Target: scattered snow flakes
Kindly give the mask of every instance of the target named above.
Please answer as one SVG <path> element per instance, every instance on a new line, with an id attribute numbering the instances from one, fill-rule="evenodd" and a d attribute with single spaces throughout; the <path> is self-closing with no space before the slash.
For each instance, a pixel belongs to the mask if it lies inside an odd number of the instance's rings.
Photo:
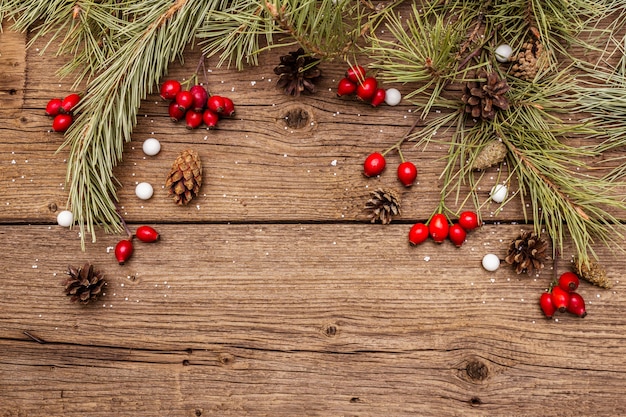
<path id="1" fill-rule="evenodd" d="M 337 166 L 337 161 L 336 159 L 330 162 L 331 166 Z"/>

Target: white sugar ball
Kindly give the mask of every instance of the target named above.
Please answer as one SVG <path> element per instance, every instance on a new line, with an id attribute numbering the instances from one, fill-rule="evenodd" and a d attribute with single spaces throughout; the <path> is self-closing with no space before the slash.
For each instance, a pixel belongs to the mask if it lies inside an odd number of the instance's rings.
<path id="1" fill-rule="evenodd" d="M 497 184 L 492 188 L 490 192 L 490 196 L 493 201 L 497 203 L 501 203 L 507 198 L 508 194 L 508 189 L 505 185 L 501 184 Z"/>
<path id="2" fill-rule="evenodd" d="M 150 183 L 144 182 L 140 182 L 142 183 L 137 184 L 135 192 L 136 192 L 137 197 L 143 200 L 147 200 L 151 198 L 153 194 L 153 188 Z"/>
<path id="3" fill-rule="evenodd" d="M 392 88 L 390 88 L 386 90 L 385 99 L 385 103 L 390 106 L 395 106 L 399 104 L 401 100 L 401 94 L 398 89 Z"/>
<path id="4" fill-rule="evenodd" d="M 160 143 L 157 139 L 153 138 L 148 138 L 143 142 L 143 146 L 142 147 L 143 151 L 146 155 L 153 156 L 157 155 L 160 151 L 161 147 Z"/>
<path id="5" fill-rule="evenodd" d="M 57 216 L 57 224 L 63 227 L 70 227 L 74 222 L 73 214 L 71 211 L 67 210 L 62 210 L 64 211 L 59 212 Z"/>
<path id="6" fill-rule="evenodd" d="M 512 48 L 508 45 L 504 44 L 502 44 L 495 49 L 495 56 L 497 61 L 502 63 L 509 62 L 513 53 L 513 52 Z"/>
<path id="7" fill-rule="evenodd" d="M 494 254 L 487 254 L 483 257 L 482 261 L 482 265 L 484 269 L 491 272 L 495 271 L 499 268 L 500 264 L 500 260 L 498 256 Z"/>

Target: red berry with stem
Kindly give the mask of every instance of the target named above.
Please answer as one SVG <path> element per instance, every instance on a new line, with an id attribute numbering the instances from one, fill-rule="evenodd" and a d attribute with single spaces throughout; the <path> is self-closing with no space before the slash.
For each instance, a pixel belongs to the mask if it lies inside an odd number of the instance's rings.
<path id="1" fill-rule="evenodd" d="M 438 243 L 442 243 L 447 237 L 449 232 L 449 225 L 447 217 L 441 213 L 433 215 L 430 221 L 428 226 L 430 235 L 433 240 Z"/>
<path id="2" fill-rule="evenodd" d="M 168 112 L 170 117 L 172 121 L 178 121 L 182 120 L 185 116 L 185 112 L 186 112 L 185 108 L 179 105 L 176 101 L 172 101 L 169 106 L 168 108 Z"/>
<path id="3" fill-rule="evenodd" d="M 555 308 L 561 312 L 565 312 L 569 304 L 569 293 L 558 286 L 552 287 L 552 301 Z"/>
<path id="4" fill-rule="evenodd" d="M 559 287 L 568 292 L 575 292 L 579 285 L 579 278 L 575 273 L 571 272 L 564 272 L 559 278 L 558 283 Z"/>
<path id="5" fill-rule="evenodd" d="M 45 113 L 49 116 L 57 116 L 60 112 L 60 111 L 62 104 L 62 100 L 59 98 L 55 98 L 53 99 L 52 99 L 47 103 Z"/>
<path id="6" fill-rule="evenodd" d="M 417 169 L 413 162 L 405 161 L 398 165 L 397 172 L 397 176 L 400 181 L 405 187 L 409 187 L 413 185 L 417 177 Z"/>
<path id="7" fill-rule="evenodd" d="M 186 125 L 187 129 L 194 129 L 199 128 L 203 121 L 203 113 L 195 111 L 196 110 L 188 110 L 185 115 L 185 117 Z"/>
<path id="8" fill-rule="evenodd" d="M 411 228 L 409 232 L 409 240 L 410 244 L 414 245 L 418 245 L 426 241 L 429 236 L 429 230 L 428 226 L 423 223 L 415 223 Z"/>
<path id="9" fill-rule="evenodd" d="M 120 265 L 122 265 L 130 258 L 132 254 L 134 249 L 131 240 L 125 239 L 118 242 L 115 248 L 115 255 L 117 260 Z"/>
<path id="10" fill-rule="evenodd" d="M 144 225 L 137 228 L 135 235 L 140 241 L 148 243 L 155 242 L 159 240 L 160 236 L 158 232 L 153 228 L 149 226 Z"/>
<path id="11" fill-rule="evenodd" d="M 342 96 L 351 95 L 355 93 L 357 88 L 357 84 L 347 78 L 344 78 L 339 81 L 337 88 L 337 96 Z"/>
<path id="12" fill-rule="evenodd" d="M 216 127 L 219 120 L 219 115 L 211 110 L 210 109 L 206 109 L 203 114 L 202 117 L 203 122 L 208 126 L 206 127 L 212 128 Z"/>
<path id="13" fill-rule="evenodd" d="M 222 114 L 227 117 L 233 117 L 235 114 L 235 109 L 233 101 L 229 98 L 225 97 L 223 97 L 224 105 L 224 109 Z"/>
<path id="14" fill-rule="evenodd" d="M 582 318 L 584 318 L 587 314 L 583 297 L 579 294 L 575 292 L 571 292 L 569 295 L 569 303 L 567 309 L 567 311 Z"/>
<path id="15" fill-rule="evenodd" d="M 356 84 L 364 80 L 366 72 L 366 71 L 363 67 L 359 65 L 356 65 L 349 68 L 348 69 L 345 74 L 346 78 L 350 81 Z"/>
<path id="16" fill-rule="evenodd" d="M 64 132 L 70 127 L 73 122 L 73 117 L 69 114 L 58 114 L 53 120 L 52 127 L 55 132 Z"/>
<path id="17" fill-rule="evenodd" d="M 61 112 L 70 113 L 71 113 L 75 106 L 79 103 L 80 99 L 80 95 L 74 93 L 65 97 L 62 101 L 61 108 Z"/>
<path id="18" fill-rule="evenodd" d="M 175 100 L 178 105 L 182 107 L 186 110 L 191 108 L 194 104 L 194 99 L 193 95 L 190 91 L 184 90 L 179 92 L 176 96 Z"/>
<path id="19" fill-rule="evenodd" d="M 554 314 L 555 314 L 557 310 L 553 303 L 552 294 L 544 291 L 540 297 L 539 301 L 541 309 L 547 318 L 552 318 Z"/>
<path id="20" fill-rule="evenodd" d="M 207 108 L 215 113 L 220 114 L 224 113 L 225 103 L 223 97 L 217 95 L 213 95 L 207 99 Z"/>
<path id="21" fill-rule="evenodd" d="M 208 93 L 204 87 L 200 85 L 195 85 L 190 88 L 190 92 L 193 97 L 193 109 L 198 112 L 202 112 L 206 105 L 208 97 Z"/>
<path id="22" fill-rule="evenodd" d="M 466 239 L 467 234 L 464 228 L 463 228 L 457 223 L 449 227 L 448 237 L 453 244 L 458 247 L 462 246 Z"/>
<path id="23" fill-rule="evenodd" d="M 373 107 L 377 107 L 385 101 L 386 93 L 385 89 L 377 88 L 372 98 L 371 99 L 370 103 Z"/>
<path id="24" fill-rule="evenodd" d="M 383 171 L 386 165 L 386 161 L 384 155 L 378 152 L 374 152 L 367 157 L 364 162 L 364 174 L 366 177 L 370 177 L 378 175 Z"/>
<path id="25" fill-rule="evenodd" d="M 466 231 L 472 230 L 480 226 L 480 222 L 476 213 L 471 211 L 466 211 L 461 213 L 459 217 L 458 222 Z"/>
<path id="26" fill-rule="evenodd" d="M 376 79 L 372 77 L 368 77 L 361 82 L 357 87 L 356 94 L 361 100 L 365 101 L 369 101 L 373 98 L 376 91 L 378 87 Z"/>
<path id="27" fill-rule="evenodd" d="M 176 96 L 182 89 L 180 82 L 173 80 L 166 80 L 162 85 L 160 89 L 160 95 L 162 99 L 167 100 L 174 100 Z"/>

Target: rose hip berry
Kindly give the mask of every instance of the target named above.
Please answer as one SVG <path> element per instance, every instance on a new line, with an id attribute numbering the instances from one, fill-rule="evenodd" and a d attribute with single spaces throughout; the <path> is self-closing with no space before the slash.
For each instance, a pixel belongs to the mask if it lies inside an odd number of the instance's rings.
<path id="1" fill-rule="evenodd" d="M 409 232 L 409 240 L 410 244 L 414 245 L 418 245 L 426 241 L 429 236 L 429 231 L 428 226 L 423 223 L 417 223 L 412 226 Z"/>
<path id="2" fill-rule="evenodd" d="M 115 248 L 115 255 L 117 260 L 120 265 L 123 265 L 131 256 L 134 250 L 132 242 L 126 239 L 118 242 Z"/>
<path id="3" fill-rule="evenodd" d="M 449 225 L 447 217 L 441 213 L 433 215 L 428 225 L 429 229 L 429 233 L 431 237 L 434 241 L 438 243 L 442 243 L 447 237 L 449 232 Z"/>
<path id="4" fill-rule="evenodd" d="M 356 65 L 349 68 L 348 69 L 345 74 L 346 78 L 353 83 L 357 84 L 358 83 L 364 80 L 366 72 L 364 68 L 360 65 Z"/>
<path id="5" fill-rule="evenodd" d="M 216 95 L 212 95 L 214 96 L 209 97 L 207 101 L 207 108 L 215 113 L 220 114 L 222 114 L 224 110 L 225 106 L 225 105 L 223 97 Z"/>
<path id="6" fill-rule="evenodd" d="M 74 93 L 67 96 L 62 100 L 61 109 L 60 111 L 63 112 L 67 113 L 71 113 L 75 106 L 79 103 L 80 99 L 80 95 Z"/>
<path id="7" fill-rule="evenodd" d="M 69 114 L 58 114 L 53 120 L 52 127 L 55 132 L 65 132 L 70 127 L 73 122 L 73 117 Z"/>
<path id="8" fill-rule="evenodd" d="M 397 171 L 397 176 L 401 183 L 406 187 L 412 186 L 414 182 L 417 177 L 417 168 L 412 162 L 406 161 L 398 165 Z"/>
<path id="9" fill-rule="evenodd" d="M 216 127 L 219 120 L 219 115 L 211 110 L 210 109 L 206 109 L 203 114 L 202 117 L 203 122 L 207 125 L 208 128 L 212 128 Z"/>
<path id="10" fill-rule="evenodd" d="M 575 292 L 571 292 L 569 295 L 569 302 L 567 307 L 567 311 L 582 318 L 584 318 L 587 314 L 585 307 L 585 303 L 583 297 L 579 294 Z"/>
<path id="11" fill-rule="evenodd" d="M 347 78 L 344 78 L 339 81 L 337 88 L 337 96 L 342 96 L 351 95 L 355 93 L 357 88 L 357 84 Z"/>
<path id="12" fill-rule="evenodd" d="M 235 114 L 235 109 L 233 101 L 229 98 L 225 97 L 223 97 L 224 104 L 224 108 L 222 114 L 224 116 L 229 117 L 233 117 Z"/>
<path id="13" fill-rule="evenodd" d="M 364 175 L 368 177 L 379 175 L 384 169 L 386 165 L 386 161 L 384 156 L 380 153 L 376 152 L 369 155 L 364 162 Z"/>
<path id="14" fill-rule="evenodd" d="M 378 87 L 377 80 L 372 77 L 368 77 L 363 80 L 357 87 L 356 94 L 361 100 L 366 101 L 370 101 L 373 97 Z"/>
<path id="15" fill-rule="evenodd" d="M 168 108 L 168 112 L 170 117 L 172 121 L 178 121 L 182 120 L 185 116 L 185 108 L 179 105 L 176 101 L 172 101 L 169 106 Z"/>
<path id="16" fill-rule="evenodd" d="M 203 121 L 203 113 L 195 111 L 196 110 L 190 110 L 186 112 L 185 117 L 186 125 L 187 129 L 194 129 L 199 128 Z"/>
<path id="17" fill-rule="evenodd" d="M 206 90 L 203 86 L 199 85 L 195 85 L 190 88 L 190 92 L 193 97 L 193 109 L 197 112 L 202 112 L 206 105 L 208 98 L 208 94 Z"/>
<path id="18" fill-rule="evenodd" d="M 568 292 L 575 292 L 579 285 L 579 278 L 575 273 L 571 272 L 565 272 L 559 277 L 558 284 L 560 288 Z"/>
<path id="19" fill-rule="evenodd" d="M 175 100 L 178 105 L 182 107 L 186 110 L 191 108 L 193 106 L 194 102 L 194 98 L 191 92 L 186 90 L 184 90 L 179 92 L 176 96 Z"/>
<path id="20" fill-rule="evenodd" d="M 552 300 L 553 304 L 558 311 L 562 312 L 566 311 L 569 304 L 569 300 L 570 298 L 569 293 L 558 286 L 555 286 L 552 290 L 551 297 L 552 295 Z"/>
<path id="21" fill-rule="evenodd" d="M 377 88 L 372 98 L 371 99 L 370 103 L 373 107 L 377 107 L 385 101 L 386 93 L 385 89 Z"/>
<path id="22" fill-rule="evenodd" d="M 158 232 L 153 228 L 149 226 L 144 225 L 137 228 L 135 235 L 140 241 L 150 243 L 159 240 L 160 236 Z"/>
<path id="23" fill-rule="evenodd" d="M 463 228 L 457 223 L 449 227 L 448 237 L 453 244 L 457 247 L 461 247 L 465 241 L 467 234 L 464 228 Z"/>
<path id="24" fill-rule="evenodd" d="M 479 223 L 478 215 L 474 212 L 470 211 L 466 211 L 461 213 L 459 217 L 458 222 L 466 231 L 472 230 L 480 226 L 480 221 Z"/>
<path id="25" fill-rule="evenodd" d="M 174 80 L 166 80 L 162 85 L 160 89 L 160 96 L 165 100 L 174 100 L 176 96 L 182 89 L 181 85 L 178 81 Z"/>
<path id="26" fill-rule="evenodd" d="M 49 101 L 46 106 L 46 110 L 45 111 L 47 116 L 57 116 L 60 112 L 62 101 L 60 98 L 54 98 Z"/>
<path id="27" fill-rule="evenodd" d="M 555 314 L 557 310 L 553 303 L 552 294 L 544 291 L 540 297 L 540 306 L 543 312 L 547 318 L 552 318 L 554 314 Z"/>

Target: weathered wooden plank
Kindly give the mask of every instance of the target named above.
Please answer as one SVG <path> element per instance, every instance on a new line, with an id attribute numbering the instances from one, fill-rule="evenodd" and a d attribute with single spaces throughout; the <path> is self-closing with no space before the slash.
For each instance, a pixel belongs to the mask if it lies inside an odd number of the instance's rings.
<path id="1" fill-rule="evenodd" d="M 26 63 L 25 34 L 7 30 L 0 31 L 0 75 L 0 99 L 4 105 L 0 109 L 0 114 L 3 115 L 7 113 L 14 112 L 22 107 L 24 96 L 24 92 L 26 81 Z M 3 126 L 3 129 L 11 128 L 11 126 Z M 4 27 L 3 22 L 0 21 L 0 25 Z M 0 121 L 5 117 L 0 116 Z"/>

